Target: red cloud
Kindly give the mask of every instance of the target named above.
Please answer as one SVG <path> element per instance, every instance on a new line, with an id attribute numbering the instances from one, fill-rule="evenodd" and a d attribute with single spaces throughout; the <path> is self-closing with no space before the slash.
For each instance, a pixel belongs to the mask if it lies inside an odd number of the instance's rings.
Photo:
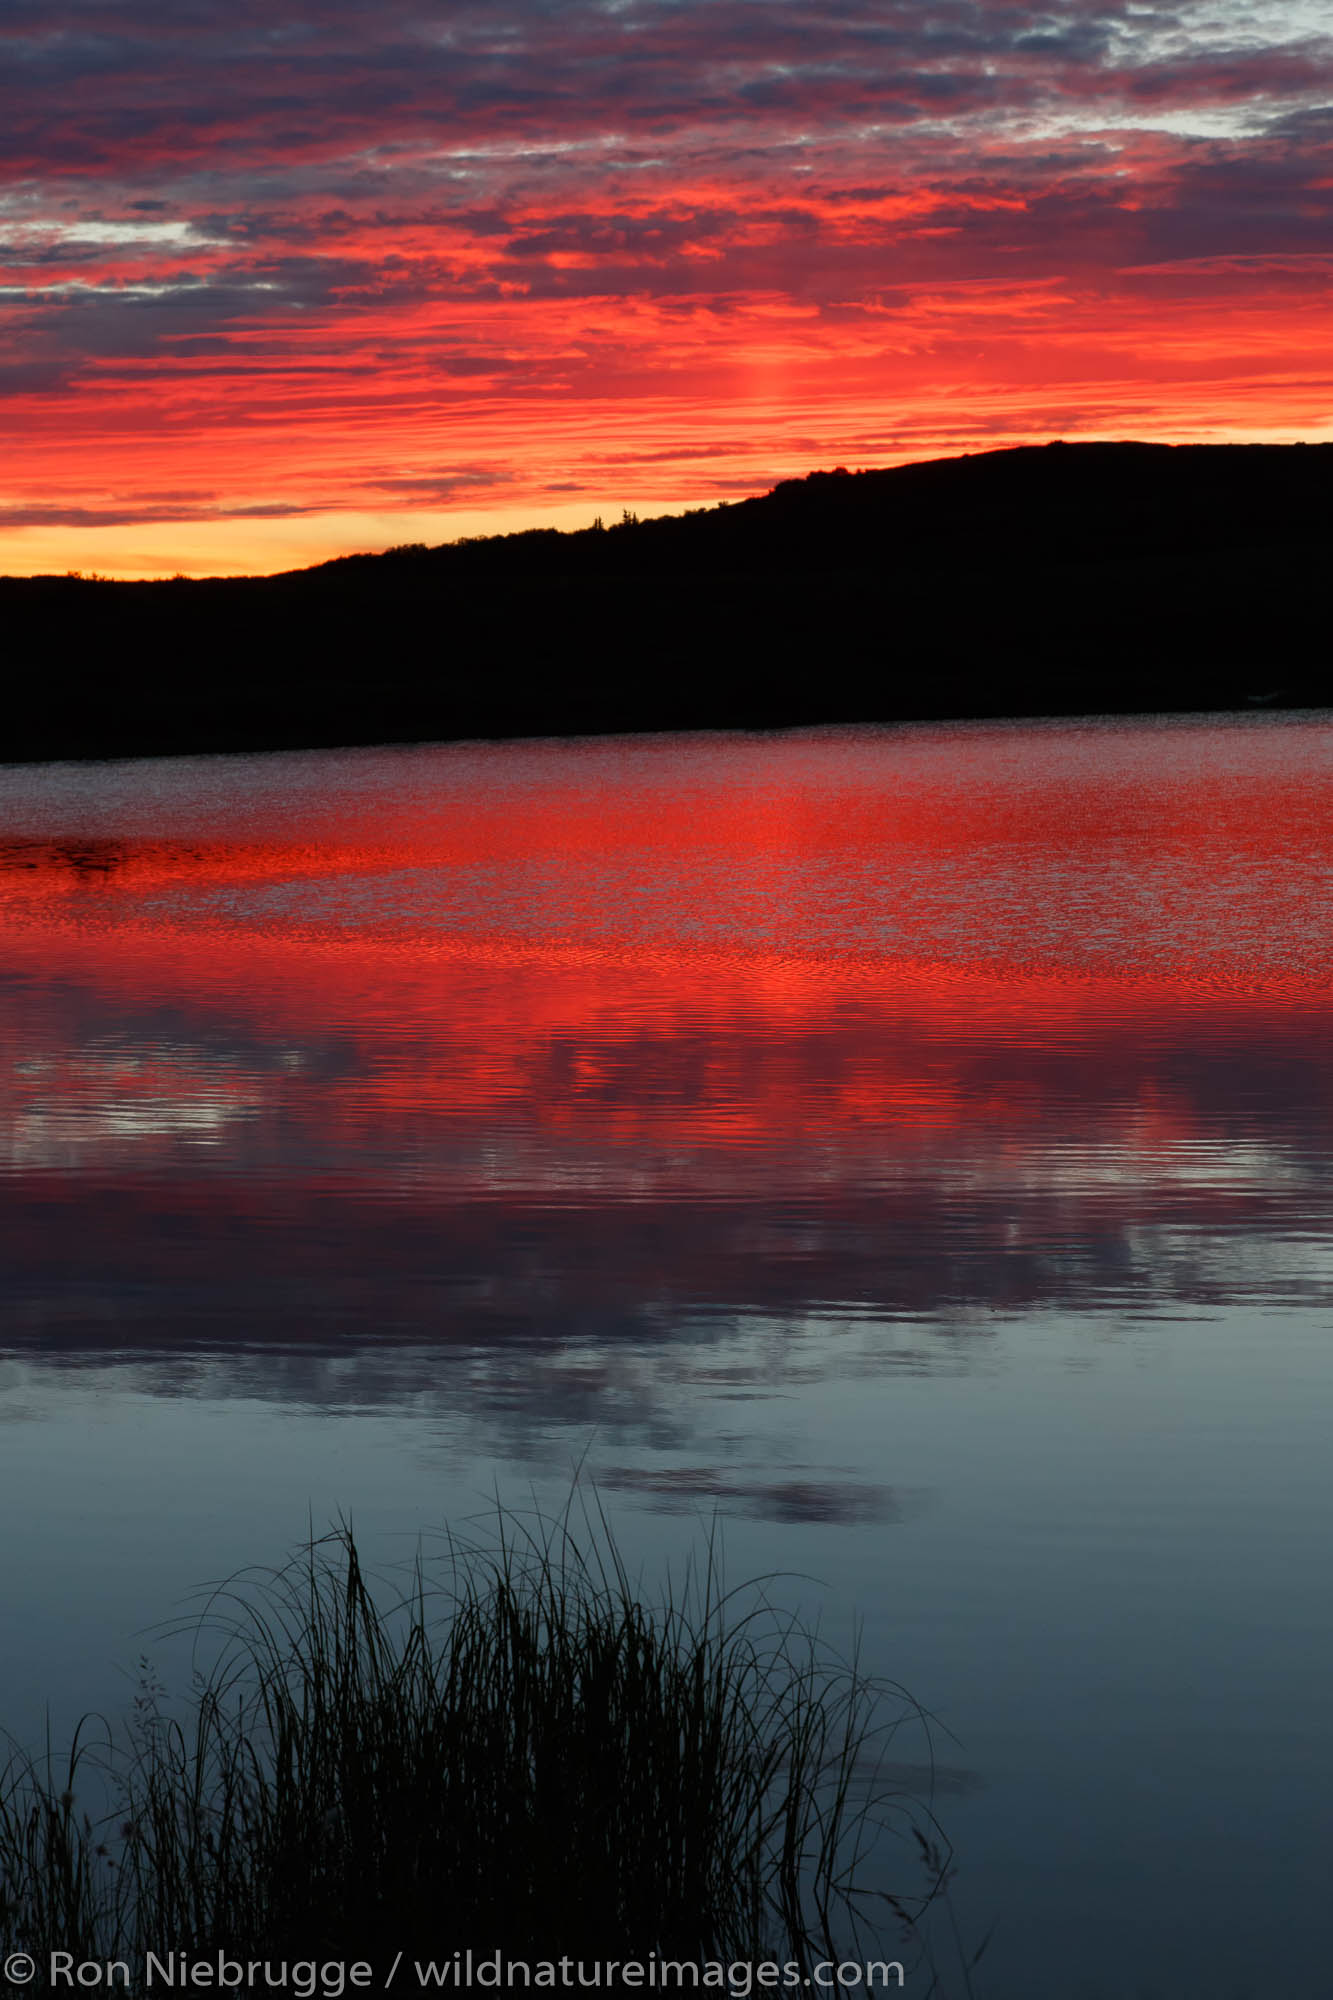
<path id="1" fill-rule="evenodd" d="M 1247 24 L 1185 6 L 1172 25 L 1117 6 L 771 4 L 705 0 L 636 0 L 612 13 L 596 5 L 319 4 L 295 17 L 256 1 L 181 10 L 165 0 L 10 0 L 0 38 L 0 394 L 9 410 L 4 523 L 161 522 L 164 492 L 219 494 L 211 509 L 180 502 L 182 520 L 501 504 L 510 512 L 597 486 L 614 460 L 626 489 L 605 502 L 691 503 L 824 463 L 890 459 L 1053 430 L 1205 436 L 1301 434 L 1324 424 L 1333 398 L 1327 295 L 1329 39 L 1258 46 Z M 253 565 L 280 566 L 269 533 L 255 527 Z M 0 567 L 33 567 L 11 537 Z"/>

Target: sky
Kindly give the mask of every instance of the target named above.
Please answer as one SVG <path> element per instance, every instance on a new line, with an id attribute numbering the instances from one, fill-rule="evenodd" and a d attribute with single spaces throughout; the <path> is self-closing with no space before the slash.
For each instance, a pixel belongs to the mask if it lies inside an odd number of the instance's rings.
<path id="1" fill-rule="evenodd" d="M 5 0 L 0 13 L 0 574 L 88 570 L 116 576 L 273 571 L 358 549 L 712 504 L 820 467 L 881 465 L 1063 436 L 1208 440 L 1333 438 L 1333 20 L 1323 0 L 1053 0 L 391 0 Z"/>

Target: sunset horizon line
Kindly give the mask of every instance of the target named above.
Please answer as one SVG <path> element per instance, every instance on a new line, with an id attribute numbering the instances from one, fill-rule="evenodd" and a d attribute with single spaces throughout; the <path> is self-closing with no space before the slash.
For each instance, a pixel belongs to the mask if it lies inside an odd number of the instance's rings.
<path id="1" fill-rule="evenodd" d="M 94 583 L 253 580 L 312 571 L 347 559 L 379 557 L 410 546 L 439 550 L 472 542 L 544 532 L 571 534 L 629 519 L 638 522 L 711 512 L 768 495 L 782 485 L 836 472 L 860 475 L 1059 446 L 1107 446 L 1180 448 L 1265 446 L 1310 447 L 1333 443 L 1333 423 L 1326 435 L 1273 435 L 1272 428 L 1222 435 L 1201 425 L 1187 435 L 1173 429 L 1160 435 L 1029 433 L 986 442 L 971 440 L 946 448 L 888 454 L 874 463 L 810 463 L 761 476 L 743 489 L 668 498 L 628 490 L 614 497 L 555 503 L 494 503 L 456 512 L 451 532 L 435 535 L 423 531 L 439 522 L 441 515 L 416 511 L 368 517 L 356 508 L 283 512 L 283 521 L 299 520 L 322 529 L 372 518 L 383 525 L 374 537 L 358 540 L 350 533 L 341 545 L 312 550 L 306 560 L 291 561 L 291 539 L 273 537 L 273 560 L 246 564 L 243 556 L 218 568 L 168 567 L 165 559 L 142 561 L 105 554 L 43 567 L 35 556 L 30 566 L 0 567 L 0 581 L 74 580 Z M 219 514 L 144 524 L 160 530 L 174 525 L 235 531 L 267 519 L 261 512 Z M 0 531 L 0 551 L 8 538 Z"/>

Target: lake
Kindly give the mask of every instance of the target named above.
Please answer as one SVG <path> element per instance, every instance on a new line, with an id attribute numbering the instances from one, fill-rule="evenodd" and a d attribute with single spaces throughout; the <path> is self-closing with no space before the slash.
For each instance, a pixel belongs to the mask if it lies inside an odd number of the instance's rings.
<path id="1" fill-rule="evenodd" d="M 1333 717 L 1264 715 L 526 743 L 12 768 L 0 772 L 0 1236 L 4 1646 L 0 1719 L 20 1734 L 130 1700 L 144 1633 L 204 1581 L 278 1556 L 344 1512 L 378 1559 L 410 1556 L 419 1533 L 510 1505 L 558 1507 L 580 1466 L 645 1574 L 682 1559 L 719 1522 L 729 1577 L 790 1572 L 789 1591 L 939 1718 L 936 1808 L 958 1854 L 953 1909 L 967 1939 L 995 1935 L 975 1979 L 987 2000 L 1327 1994 L 1333 1695 L 1329 1538 L 1333 1517 Z"/>

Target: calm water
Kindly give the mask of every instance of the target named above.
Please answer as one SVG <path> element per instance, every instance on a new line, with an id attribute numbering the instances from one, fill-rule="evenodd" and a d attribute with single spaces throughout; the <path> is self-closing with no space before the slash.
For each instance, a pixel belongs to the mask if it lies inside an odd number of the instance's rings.
<path id="1" fill-rule="evenodd" d="M 5 1720 L 18 1729 L 123 1698 L 145 1627 L 204 1579 L 277 1555 L 343 1508 L 386 1560 L 427 1528 L 505 1500 L 558 1502 L 584 1456 L 629 1549 L 650 1568 L 689 1548 L 716 1509 L 731 1573 L 803 1571 L 834 1635 L 861 1619 L 871 1661 L 912 1688 L 949 1727 L 938 1808 L 959 1852 L 958 1918 L 975 1939 L 1000 1920 L 977 1990 L 991 2000 L 1073 2000 L 1081 1994 L 1325 1996 L 1333 1985 L 1326 1926 L 1333 1701 L 1328 1545 L 1333 1515 L 1333 990 L 1333 719 L 1257 717 L 1202 722 L 1025 725 L 187 760 L 0 772 L 0 1291 Z"/>

